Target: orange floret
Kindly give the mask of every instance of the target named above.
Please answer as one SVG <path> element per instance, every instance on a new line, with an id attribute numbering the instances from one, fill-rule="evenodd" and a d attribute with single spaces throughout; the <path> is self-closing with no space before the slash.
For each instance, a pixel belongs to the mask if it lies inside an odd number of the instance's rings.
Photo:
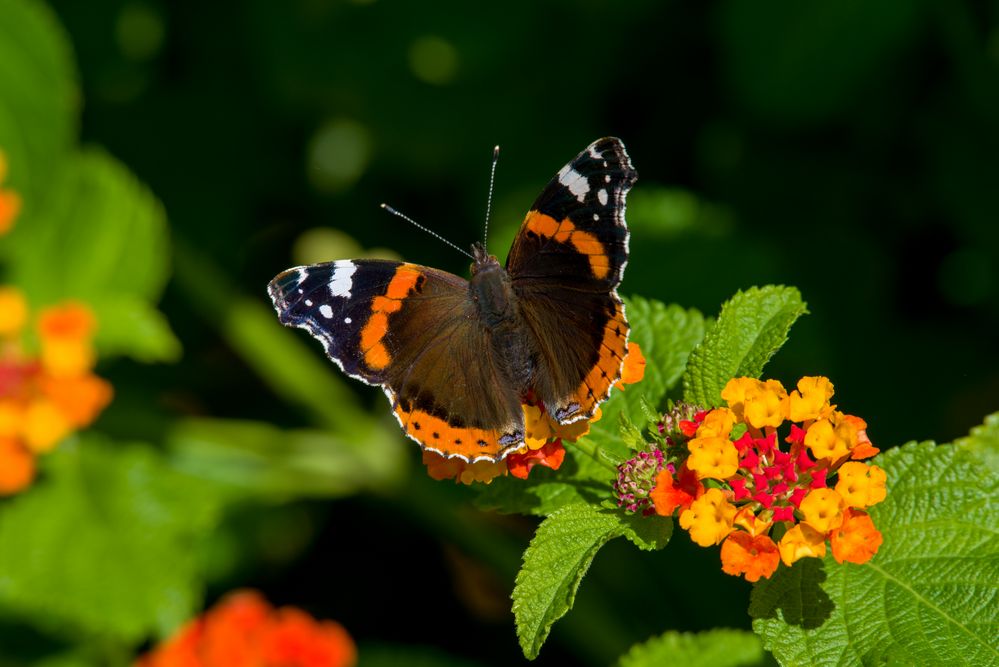
<path id="1" fill-rule="evenodd" d="M 33 455 L 16 439 L 7 437 L 0 437 L 0 496 L 11 495 L 19 492 L 28 487 L 34 479 L 36 469 Z"/>
<path id="2" fill-rule="evenodd" d="M 724 437 L 709 437 L 705 438 L 696 438 L 688 442 L 689 456 L 686 463 L 690 470 L 695 471 L 700 479 L 709 478 L 723 480 L 733 475 L 738 469 L 739 463 L 738 452 L 732 442 Z"/>
<path id="3" fill-rule="evenodd" d="M 852 461 L 843 464 L 838 471 L 839 478 L 835 489 L 843 498 L 847 506 L 859 508 L 865 508 L 880 502 L 886 498 L 886 473 L 877 466 Z"/>
<path id="4" fill-rule="evenodd" d="M 733 531 L 723 542 L 721 548 L 721 558 L 723 571 L 734 576 L 743 575 L 747 581 L 755 582 L 761 578 L 769 578 L 777 568 L 780 560 L 779 549 L 770 537 L 765 534 L 754 536 L 742 531 Z"/>
<path id="5" fill-rule="evenodd" d="M 667 468 L 660 471 L 656 479 L 656 485 L 649 495 L 653 500 L 656 513 L 663 516 L 672 516 L 677 508 L 687 509 L 698 498 L 704 493 L 704 488 L 694 472 L 684 466 L 679 469 L 676 480 Z"/>
<path id="6" fill-rule="evenodd" d="M 623 390 L 625 389 L 624 385 L 640 382 L 644 377 L 646 361 L 641 349 L 637 343 L 629 342 L 627 348 L 621 377 L 615 385 L 616 388 Z"/>
<path id="7" fill-rule="evenodd" d="M 791 392 L 789 396 L 789 420 L 799 422 L 818 419 L 827 415 L 831 407 L 829 401 L 834 393 L 834 386 L 827 378 L 819 376 L 813 377 L 803 377 L 798 381 L 796 390 Z"/>
<path id="8" fill-rule="evenodd" d="M 822 557 L 826 554 L 825 534 L 806 523 L 801 523 L 786 531 L 778 546 L 782 562 L 789 566 L 801 558 L 806 557 Z"/>
<path id="9" fill-rule="evenodd" d="M 692 540 L 701 546 L 707 546 L 719 544 L 732 530 L 736 509 L 725 497 L 722 491 L 718 489 L 709 489 L 688 508 L 680 514 L 679 521 L 682 528 L 688 530 Z"/>
<path id="10" fill-rule="evenodd" d="M 809 492 L 801 502 L 799 509 L 804 517 L 804 521 L 821 533 L 825 534 L 839 526 L 843 520 L 844 501 L 841 495 L 832 489 L 820 488 Z"/>
<path id="11" fill-rule="evenodd" d="M 878 550 L 883 541 L 882 534 L 876 528 L 867 513 L 859 510 L 849 508 L 845 511 L 843 523 L 830 534 L 830 544 L 833 556 L 839 563 L 849 562 L 859 564 L 867 563 Z"/>

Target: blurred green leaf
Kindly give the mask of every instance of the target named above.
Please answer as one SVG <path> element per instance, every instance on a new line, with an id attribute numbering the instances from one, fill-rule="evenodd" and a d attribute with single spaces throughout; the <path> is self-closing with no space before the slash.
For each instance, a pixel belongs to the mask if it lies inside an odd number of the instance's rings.
<path id="1" fill-rule="evenodd" d="M 730 0 L 722 5 L 720 14 L 723 62 L 735 90 L 749 109 L 775 120 L 786 122 L 816 122 L 838 114 L 862 97 L 862 91 L 884 77 L 898 55 L 915 35 L 927 4 L 916 0 L 886 0 L 873 4 L 859 0 L 843 0 L 801 3 L 788 0 L 760 4 L 751 0 Z"/>
<path id="2" fill-rule="evenodd" d="M 618 667 L 760 667 L 768 663 L 761 640 L 751 632 L 726 629 L 719 629 L 695 634 L 689 633 L 668 632 L 633 647 L 618 663 Z"/>
<path id="3" fill-rule="evenodd" d="M 216 524 L 220 507 L 210 485 L 169 469 L 155 451 L 145 445 L 113 443 L 92 434 L 66 442 L 46 459 L 43 476 L 29 492 L 5 502 L 0 517 L 0 607 L 22 615 L 53 635 L 71 636 L 90 635 L 133 644 L 152 634 L 163 636 L 197 612 L 201 599 L 201 578 L 195 546 Z"/>
<path id="4" fill-rule="evenodd" d="M 230 487 L 233 492 L 282 501 L 302 497 L 336 497 L 373 489 L 385 490 L 399 485 L 409 465 L 399 438 L 385 438 L 383 429 L 373 430 L 370 438 L 342 438 L 317 430 L 282 430 L 267 423 L 243 420 L 203 419 L 187 419 L 175 426 L 167 438 L 175 467 L 189 473 Z"/>
<path id="5" fill-rule="evenodd" d="M 76 71 L 68 39 L 49 6 L 34 0 L 0 0 L 0 93 L 0 149 L 8 156 L 9 172 L 5 184 L 21 193 L 25 201 L 23 218 L 33 215 L 37 205 L 49 195 L 52 176 L 58 169 L 60 160 L 75 140 L 80 102 Z"/>
<path id="6" fill-rule="evenodd" d="M 721 391 L 731 378 L 744 376 L 759 377 L 765 364 L 786 341 L 790 327 L 807 309 L 796 288 L 782 286 L 764 286 L 739 292 L 723 305 L 719 318 L 690 356 L 690 362 L 683 377 L 685 401 L 710 408 L 722 404 Z"/>
<path id="7" fill-rule="evenodd" d="M 523 566 L 518 574 L 512 596 L 518 636 L 524 655 L 529 659 L 536 658 L 554 623 L 572 607 L 578 587 L 598 550 L 611 539 L 622 535 L 624 527 L 619 517 L 609 513 L 604 513 L 589 505 L 569 505 L 555 512 L 543 521 L 523 556 Z"/>
<path id="8" fill-rule="evenodd" d="M 730 232 L 733 226 L 732 213 L 723 206 L 706 202 L 691 191 L 642 183 L 641 188 L 629 194 L 627 211 L 629 228 L 632 234 L 639 233 L 647 239 L 655 238 L 672 239 L 687 234 L 696 234 L 700 236 L 721 236 Z"/>
<path id="9" fill-rule="evenodd" d="M 999 449 L 999 412 L 955 445 L 936 446 L 932 443 L 913 443 L 881 453 L 874 461 L 888 476 L 888 497 L 869 512 L 885 541 L 867 565 L 837 564 L 830 556 L 822 561 L 807 558 L 791 568 L 781 568 L 772 579 L 760 582 L 754 589 L 750 610 L 756 630 L 783 665 L 938 664 L 994 665 L 999 657 L 999 605 L 999 540 L 995 528 L 999 490 L 999 469 L 988 463 Z"/>
<path id="10" fill-rule="evenodd" d="M 10 274 L 13 282 L 23 289 L 35 305 L 49 304 L 69 298 L 79 298 L 93 307 L 100 323 L 95 342 L 102 353 L 127 353 L 145 361 L 175 359 L 181 348 L 162 317 L 155 313 L 149 303 L 158 299 L 169 273 L 170 250 L 165 214 L 157 199 L 123 166 L 100 149 L 89 149 L 72 156 L 50 183 L 45 205 L 29 225 L 19 225 L 11 236 Z"/>

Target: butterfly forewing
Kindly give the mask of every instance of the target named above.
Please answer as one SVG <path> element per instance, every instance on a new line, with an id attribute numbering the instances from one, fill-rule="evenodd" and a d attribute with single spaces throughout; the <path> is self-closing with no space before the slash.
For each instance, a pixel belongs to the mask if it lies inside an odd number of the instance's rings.
<path id="1" fill-rule="evenodd" d="M 539 354 L 535 391 L 553 416 L 564 424 L 592 416 L 621 374 L 629 329 L 617 291 L 628 256 L 629 236 L 624 216 L 626 196 L 637 177 L 622 143 L 613 137 L 597 140 L 559 171 L 535 202 L 521 226 L 507 260 L 507 270 L 519 299 L 520 311 L 535 338 Z"/>
<path id="2" fill-rule="evenodd" d="M 474 315 L 474 305 L 468 295 L 468 282 L 451 274 L 422 266 L 377 260 L 347 260 L 291 269 L 275 277 L 268 289 L 283 324 L 305 328 L 322 343 L 329 357 L 351 376 L 383 388 L 404 431 L 426 449 L 467 460 L 497 460 L 523 444 L 523 416 L 517 391 L 505 383 L 495 361 L 481 353 L 488 348 L 488 331 Z"/>

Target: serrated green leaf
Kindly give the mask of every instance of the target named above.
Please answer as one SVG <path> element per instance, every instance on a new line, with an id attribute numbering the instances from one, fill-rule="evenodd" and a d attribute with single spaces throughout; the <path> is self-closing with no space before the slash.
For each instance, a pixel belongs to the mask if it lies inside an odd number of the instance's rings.
<path id="1" fill-rule="evenodd" d="M 9 168 L 5 186 L 18 191 L 24 199 L 24 209 L 14 233 L 47 195 L 51 176 L 57 169 L 58 162 L 75 140 L 80 102 L 76 72 L 68 39 L 51 9 L 43 3 L 33 0 L 1 0 L 0 9 L 0 93 L 0 148 L 6 155 Z"/>
<path id="2" fill-rule="evenodd" d="M 620 519 L 624 526 L 623 535 L 633 544 L 643 551 L 661 550 L 667 545 L 671 537 L 674 525 L 671 517 L 665 517 L 657 515 L 644 516 L 640 514 L 629 515 L 619 514 Z"/>
<path id="3" fill-rule="evenodd" d="M 99 149 L 90 149 L 67 157 L 65 165 L 52 180 L 44 205 L 28 225 L 19 226 L 11 238 L 10 281 L 22 288 L 36 307 L 75 297 L 97 308 L 99 326 L 96 342 L 101 353 L 124 352 L 145 360 L 176 358 L 179 345 L 162 319 L 150 314 L 151 308 L 135 305 L 157 301 L 168 277 L 170 250 L 165 215 L 159 202 L 124 166 Z"/>
<path id="4" fill-rule="evenodd" d="M 796 288 L 782 286 L 767 286 L 739 292 L 724 304 L 718 319 L 691 354 L 683 379 L 685 401 L 710 408 L 722 404 L 721 391 L 730 378 L 744 376 L 759 377 L 765 364 L 786 341 L 789 328 L 807 309 Z"/>
<path id="5" fill-rule="evenodd" d="M 644 449 L 646 443 L 642 431 L 635 426 L 622 412 L 619 416 L 619 430 L 622 440 L 629 449 L 633 451 L 637 450 Z"/>
<path id="6" fill-rule="evenodd" d="M 869 512 L 885 540 L 874 558 L 866 565 L 837 564 L 830 556 L 822 561 L 807 559 L 790 568 L 781 568 L 772 579 L 756 585 L 750 609 L 756 631 L 783 665 L 863 665 L 885 663 L 922 665 L 955 664 L 978 665 L 999 663 L 999 604 L 999 539 L 995 530 L 999 484 L 999 470 L 987 464 L 987 453 L 999 450 L 999 414 L 995 414 L 968 437 L 953 445 L 911 444 L 887 451 L 873 461 L 885 470 L 888 480 L 888 497 Z"/>
<path id="7" fill-rule="evenodd" d="M 524 654 L 528 659 L 534 659 L 538 654 L 554 623 L 572 607 L 577 589 L 598 550 L 611 539 L 623 534 L 623 524 L 615 514 L 601 512 L 589 505 L 569 505 L 557 511 L 542 522 L 524 555 L 522 568 L 518 574 L 512 597 L 518 637 Z"/>
<path id="8" fill-rule="evenodd" d="M 194 545 L 212 529 L 219 515 L 215 494 L 207 484 L 168 469 L 154 449 L 142 445 L 111 443 L 92 434 L 64 442 L 57 451 L 45 458 L 44 474 L 30 492 L 4 502 L 0 516 L 0 606 L 54 635 L 74 637 L 90 635 L 132 644 L 152 634 L 164 635 L 192 616 L 200 606 L 201 586 L 198 559 Z"/>
<path id="9" fill-rule="evenodd" d="M 695 634 L 689 633 L 668 632 L 633 647 L 618 661 L 618 667 L 757 667 L 769 663 L 759 638 L 749 631 L 719 629 Z"/>

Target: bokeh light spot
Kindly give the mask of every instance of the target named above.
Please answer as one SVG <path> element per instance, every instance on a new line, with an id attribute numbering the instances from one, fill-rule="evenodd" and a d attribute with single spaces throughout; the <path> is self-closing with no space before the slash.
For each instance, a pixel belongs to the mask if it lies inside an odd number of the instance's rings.
<path id="1" fill-rule="evenodd" d="M 458 53 L 454 46 L 449 42 L 437 36 L 425 36 L 414 41 L 409 50 L 409 64 L 414 75 L 422 81 L 436 85 L 443 85 L 452 82 L 457 72 L 458 66 Z"/>
<path id="2" fill-rule="evenodd" d="M 353 120 L 340 119 L 327 122 L 310 139 L 307 151 L 307 178 L 318 191 L 328 193 L 342 191 L 355 183 L 363 173 L 369 161 L 372 149 L 370 136 L 367 128 Z"/>
<path id="3" fill-rule="evenodd" d="M 144 3 L 132 3 L 124 6 L 118 15 L 115 27 L 116 38 L 121 53 L 127 58 L 134 61 L 145 61 L 155 56 L 162 49 L 165 36 L 165 24 L 162 16 L 152 7 Z"/>

